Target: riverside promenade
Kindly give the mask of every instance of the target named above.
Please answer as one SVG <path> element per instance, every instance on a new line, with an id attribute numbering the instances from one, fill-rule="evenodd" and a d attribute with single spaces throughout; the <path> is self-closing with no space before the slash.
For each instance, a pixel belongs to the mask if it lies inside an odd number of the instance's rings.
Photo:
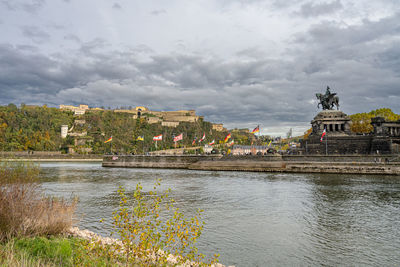
<path id="1" fill-rule="evenodd" d="M 397 155 L 330 155 L 326 156 L 316 155 L 296 156 L 298 155 L 278 155 L 256 156 L 232 156 L 210 155 L 162 155 L 157 156 L 145 155 L 107 155 L 103 157 L 102 167 L 109 167 L 140 168 L 164 168 L 183 169 L 217 171 L 243 171 L 266 172 L 314 173 L 332 173 L 355 174 L 377 174 L 400 175 L 400 157 Z"/>

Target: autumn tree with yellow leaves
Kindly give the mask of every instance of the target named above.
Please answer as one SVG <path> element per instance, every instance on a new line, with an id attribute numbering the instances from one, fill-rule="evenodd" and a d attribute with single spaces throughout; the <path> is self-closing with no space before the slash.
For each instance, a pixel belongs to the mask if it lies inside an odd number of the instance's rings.
<path id="1" fill-rule="evenodd" d="M 385 118 L 386 121 L 396 121 L 400 119 L 400 115 L 399 114 L 395 114 L 391 109 L 387 108 L 383 108 L 375 110 L 374 110 L 368 113 L 358 113 L 351 115 L 350 116 L 352 124 L 350 128 L 352 132 L 357 133 L 369 133 L 373 131 L 373 128 L 371 124 L 371 119 L 375 117 L 381 117 Z"/>

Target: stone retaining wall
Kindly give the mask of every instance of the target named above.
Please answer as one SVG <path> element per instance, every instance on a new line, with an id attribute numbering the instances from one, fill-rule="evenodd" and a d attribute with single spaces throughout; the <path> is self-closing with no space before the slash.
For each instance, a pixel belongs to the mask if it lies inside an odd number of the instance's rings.
<path id="1" fill-rule="evenodd" d="M 229 156 L 225 157 L 217 156 L 162 156 L 124 155 L 116 156 L 105 156 L 103 159 L 103 167 L 154 168 L 169 168 L 199 170 L 228 171 L 245 171 L 268 172 L 288 172 L 311 173 L 338 173 L 361 174 L 383 174 L 400 175 L 400 161 L 398 155 L 384 156 L 283 156 Z"/>

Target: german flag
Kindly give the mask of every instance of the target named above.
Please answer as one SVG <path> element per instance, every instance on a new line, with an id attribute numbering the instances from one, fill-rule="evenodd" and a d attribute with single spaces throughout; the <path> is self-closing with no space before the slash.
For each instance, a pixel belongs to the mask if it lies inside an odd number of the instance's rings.
<path id="1" fill-rule="evenodd" d="M 224 142 L 227 142 L 231 137 L 231 133 L 230 133 L 225 137 Z"/>
<path id="2" fill-rule="evenodd" d="M 110 138 L 103 142 L 106 143 L 113 141 L 112 140 L 112 135 Z"/>
<path id="3" fill-rule="evenodd" d="M 256 133 L 259 132 L 259 124 L 257 127 L 253 129 L 252 133 Z"/>

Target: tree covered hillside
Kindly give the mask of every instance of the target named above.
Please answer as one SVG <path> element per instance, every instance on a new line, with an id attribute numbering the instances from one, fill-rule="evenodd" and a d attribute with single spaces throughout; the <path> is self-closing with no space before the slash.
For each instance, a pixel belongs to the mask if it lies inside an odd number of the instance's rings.
<path id="1" fill-rule="evenodd" d="M 23 105 L 19 108 L 13 104 L 9 104 L 8 106 L 0 106 L 0 151 L 7 151 L 41 150 L 58 150 L 64 142 L 60 136 L 60 128 L 62 124 L 67 124 L 72 125 L 74 119 L 72 113 L 73 112 L 62 112 L 55 108 L 28 106 Z"/>
<path id="2" fill-rule="evenodd" d="M 205 132 L 206 138 L 202 145 L 215 139 L 216 143 L 225 138 L 227 132 L 218 132 L 212 129 L 212 124 L 201 119 L 194 123 L 182 122 L 175 128 L 161 126 L 161 123 L 149 124 L 146 118 L 133 119 L 131 114 L 125 113 L 116 113 L 111 110 L 97 111 L 88 111 L 83 115 L 76 116 L 72 112 L 44 106 L 34 106 L 22 105 L 18 107 L 13 104 L 6 106 L 0 106 L 0 151 L 24 151 L 28 150 L 39 151 L 56 151 L 61 150 L 65 151 L 69 146 L 78 151 L 82 148 L 87 148 L 94 153 L 105 153 L 111 150 L 128 153 L 142 153 L 144 147 L 145 151 L 155 150 L 155 143 L 152 137 L 163 133 L 163 140 L 157 143 L 157 149 L 166 149 L 174 147 L 173 136 L 183 133 L 183 140 L 178 142 L 178 146 L 191 146 L 194 139 L 200 139 Z M 68 125 L 70 135 L 81 134 L 85 136 L 70 136 L 61 139 L 61 125 Z M 241 143 L 248 144 L 253 136 L 249 133 L 244 139 L 241 135 Z M 112 136 L 112 142 L 106 143 L 103 142 Z M 144 141 L 137 140 L 139 136 L 144 136 Z"/>

